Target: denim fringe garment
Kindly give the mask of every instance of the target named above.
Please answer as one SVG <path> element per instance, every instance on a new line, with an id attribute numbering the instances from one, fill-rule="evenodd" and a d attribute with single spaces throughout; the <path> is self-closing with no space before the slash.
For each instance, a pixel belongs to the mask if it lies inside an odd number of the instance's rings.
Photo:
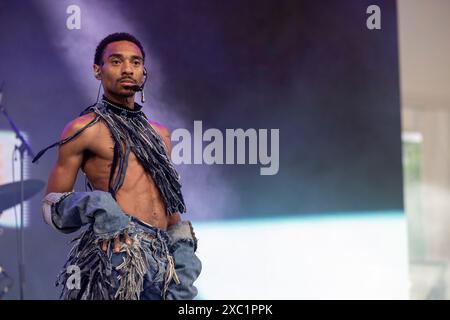
<path id="1" fill-rule="evenodd" d="M 180 283 L 175 268 L 175 262 L 164 239 L 158 237 L 152 241 L 147 239 L 144 230 L 135 227 L 131 221 L 129 227 L 100 235 L 94 232 L 93 223 L 75 239 L 67 261 L 62 271 L 57 278 L 56 284 L 62 286 L 61 299 L 99 299 L 103 300 L 118 299 L 139 299 L 144 286 L 144 278 L 149 268 L 148 261 L 154 259 L 158 265 L 158 271 L 154 280 L 162 280 L 162 296 L 164 300 L 171 282 Z M 117 192 L 123 184 L 127 168 L 129 155 L 132 151 L 146 172 L 150 174 L 158 188 L 166 205 L 168 216 L 177 212 L 184 213 L 186 209 L 181 190 L 180 178 L 169 158 L 163 141 L 149 123 L 144 113 L 139 110 L 143 107 L 135 103 L 135 110 L 122 109 L 104 99 L 100 102 L 85 109 L 80 115 L 84 115 L 90 112 L 95 112 L 95 118 L 74 134 L 41 150 L 33 160 L 33 164 L 49 149 L 69 142 L 77 137 L 85 130 L 101 120 L 106 124 L 114 141 L 114 154 L 109 179 L 108 190 L 114 199 Z M 102 249 L 102 240 L 111 240 L 125 231 L 129 233 L 132 243 L 131 247 L 121 242 L 120 252 L 125 253 L 122 262 L 119 266 L 113 267 L 111 261 L 113 254 L 110 241 L 106 253 Z M 81 276 L 79 289 L 68 288 L 67 283 L 71 275 L 67 273 L 68 266 L 76 266 L 80 268 Z M 53 215 L 64 215 L 63 211 L 58 213 L 58 205 L 65 212 L 61 203 L 74 201 L 73 197 L 63 197 L 52 205 Z M 76 199 L 80 207 L 82 201 L 90 201 L 88 197 Z M 162 248 L 155 250 L 155 241 L 159 241 Z M 113 275 L 116 270 L 120 275 L 115 279 Z M 114 171 L 118 167 L 117 175 L 114 180 Z M 157 255 L 158 250 L 162 252 L 162 256 Z"/>
<path id="2" fill-rule="evenodd" d="M 160 299 L 192 299 L 198 294 L 194 283 L 201 271 L 201 262 L 196 256 L 197 240 L 191 222 L 184 220 L 170 226 L 166 231 L 152 226 L 132 216 L 125 214 L 110 193 L 98 190 L 89 192 L 49 193 L 44 199 L 44 220 L 63 233 L 75 232 L 85 225 L 90 226 L 77 238 L 57 282 L 62 288 L 62 298 L 67 299 Z M 132 245 L 119 242 L 119 252 L 115 251 L 115 238 L 128 233 Z M 103 240 L 109 240 L 106 244 Z"/>
<path id="3" fill-rule="evenodd" d="M 155 239 L 150 240 L 145 236 L 145 232 L 136 227 L 132 221 L 128 230 L 132 244 L 128 245 L 121 243 L 119 252 L 125 253 L 121 264 L 115 267 L 112 264 L 113 246 L 110 242 L 105 253 L 102 249 L 102 239 L 93 232 L 92 226 L 87 229 L 78 237 L 73 240 L 74 244 L 71 250 L 67 261 L 63 269 L 57 278 L 56 285 L 62 287 L 60 299 L 71 300 L 139 300 L 144 287 L 144 279 L 149 269 L 148 261 L 157 261 L 158 271 L 153 280 L 158 283 L 163 281 L 162 298 L 166 299 L 167 290 L 172 280 L 179 284 L 180 282 L 175 271 L 175 266 L 164 238 L 157 233 Z M 79 288 L 73 288 L 67 285 L 72 275 L 67 271 L 69 266 L 78 266 L 81 275 Z M 113 276 L 113 267 L 119 275 L 117 278 L 117 285 Z M 156 240 L 162 248 L 159 253 L 155 245 Z M 163 261 L 167 261 L 166 272 L 162 266 Z"/>

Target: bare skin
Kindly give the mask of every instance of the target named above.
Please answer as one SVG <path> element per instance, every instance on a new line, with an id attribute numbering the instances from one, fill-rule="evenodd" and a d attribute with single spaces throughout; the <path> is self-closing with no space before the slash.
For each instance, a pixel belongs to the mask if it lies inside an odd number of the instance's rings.
<path id="1" fill-rule="evenodd" d="M 94 189 L 108 191 L 109 176 L 113 158 L 113 150 L 114 142 L 106 125 L 100 121 L 87 129 L 72 141 L 59 147 L 57 161 L 49 177 L 46 194 L 53 192 L 59 193 L 72 191 L 75 183 L 78 170 L 82 169 Z M 164 202 L 156 185 L 150 175 L 144 171 L 133 152 L 130 152 L 127 169 L 123 185 L 116 194 L 117 202 L 124 212 L 158 228 L 165 230 L 171 225 L 181 221 L 179 212 L 168 217 Z M 126 85 L 141 84 L 143 80 L 143 64 L 141 52 L 134 43 L 126 41 L 118 41 L 108 44 L 103 54 L 103 66 L 94 65 L 94 72 L 97 79 L 102 81 L 106 97 L 116 103 L 134 107 L 134 92 Z M 60 137 L 65 138 L 73 134 L 92 120 L 96 114 L 90 113 L 75 119 L 66 125 Z M 150 122 L 151 125 L 164 141 L 169 157 L 172 148 L 169 129 L 154 122 Z M 115 252 L 119 250 L 121 240 L 117 237 L 114 241 Z M 130 244 L 130 239 L 126 233 L 123 242 Z M 108 243 L 104 242 L 102 247 L 105 251 Z M 138 64 L 139 56 L 141 60 Z"/>

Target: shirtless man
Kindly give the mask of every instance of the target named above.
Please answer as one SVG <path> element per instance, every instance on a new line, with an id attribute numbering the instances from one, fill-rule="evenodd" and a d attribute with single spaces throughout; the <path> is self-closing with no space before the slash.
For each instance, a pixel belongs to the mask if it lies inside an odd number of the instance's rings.
<path id="1" fill-rule="evenodd" d="M 108 191 L 108 181 L 113 158 L 113 152 L 114 142 L 106 125 L 99 122 L 85 130 L 79 137 L 69 144 L 62 145 L 59 150 L 57 162 L 53 169 L 48 181 L 47 194 L 51 192 L 67 192 L 73 189 L 78 170 L 81 167 L 94 189 Z M 129 87 L 143 81 L 143 58 L 137 45 L 128 41 L 116 41 L 107 45 L 103 54 L 103 66 L 94 64 L 95 77 L 102 82 L 105 98 L 119 105 L 126 105 L 129 109 L 134 109 L 134 91 Z M 132 152 L 128 160 L 128 165 L 123 186 L 117 193 L 116 199 L 121 208 L 127 213 L 136 217 L 151 225 L 166 230 L 169 225 L 176 223 L 181 219 L 179 213 L 167 217 L 165 206 L 152 178 L 144 170 Z M 95 118 L 95 114 L 91 112 L 72 121 L 64 128 L 61 138 L 67 138 L 75 133 L 85 126 Z M 169 157 L 171 150 L 171 141 L 168 129 L 153 122 L 149 122 L 162 138 L 167 147 Z"/>
<path id="2" fill-rule="evenodd" d="M 99 259 L 111 263 L 113 279 L 106 277 L 101 281 L 114 283 L 108 292 L 98 288 L 95 295 L 93 287 L 107 287 L 105 283 L 91 283 L 74 291 L 63 289 L 65 298 L 86 299 L 120 298 L 125 299 L 192 299 L 197 293 L 193 283 L 200 273 L 201 265 L 194 253 L 197 243 L 190 222 L 181 220 L 180 213 L 166 206 L 171 200 L 177 208 L 185 209 L 180 189 L 162 196 L 163 185 L 173 184 L 164 181 L 157 185 L 154 173 L 166 169 L 176 180 L 177 176 L 170 163 L 171 143 L 169 129 L 155 122 L 147 120 L 139 113 L 141 106 L 134 102 L 136 87 L 145 83 L 146 71 L 144 67 L 145 53 L 139 41 L 128 33 L 118 33 L 107 36 L 97 47 L 93 68 L 95 78 L 101 81 L 105 92 L 99 109 L 88 109 L 79 117 L 67 124 L 62 132 L 57 161 L 50 175 L 43 207 L 45 220 L 63 232 L 71 232 L 88 223 L 93 227 L 89 235 L 84 234 L 76 245 L 77 257 L 72 256 L 71 265 L 85 265 L 79 257 L 86 252 L 92 252 L 92 241 L 99 247 L 94 250 Z M 72 192 L 79 168 L 83 171 L 94 191 L 90 192 Z M 127 257 L 134 256 L 129 253 L 134 245 L 138 257 L 143 257 L 146 267 L 140 278 L 138 264 Z M 115 146 L 117 141 L 124 154 L 128 143 L 129 156 L 122 159 L 126 164 L 120 173 L 120 156 L 115 157 Z M 153 135 L 148 133 L 151 129 L 137 133 L 143 125 L 136 125 L 135 116 L 146 120 L 153 130 Z M 160 155 L 159 162 L 148 160 L 152 152 Z M 120 282 L 132 272 L 134 281 Z M 148 248 L 155 246 L 155 240 L 160 247 L 159 253 Z M 129 260 L 130 270 L 119 264 Z M 115 127 L 121 138 L 114 141 Z M 62 285 L 66 285 L 67 275 L 63 275 Z M 92 264 L 82 272 L 89 273 L 92 268 Z M 115 182 L 123 175 L 119 188 Z M 161 163 L 161 167 L 152 172 L 152 168 Z M 167 255 L 161 260 L 161 251 Z M 138 146 L 137 140 L 145 142 Z M 91 274 L 81 275 L 87 279 Z M 127 290 L 137 286 L 141 289 Z M 167 270 L 161 273 L 161 266 Z M 137 156 L 134 152 L 142 152 Z"/>

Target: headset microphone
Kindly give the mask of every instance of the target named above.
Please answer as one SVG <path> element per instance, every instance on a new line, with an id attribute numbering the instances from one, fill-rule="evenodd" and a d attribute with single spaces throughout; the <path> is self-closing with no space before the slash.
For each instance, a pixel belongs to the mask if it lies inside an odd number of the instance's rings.
<path id="1" fill-rule="evenodd" d="M 143 91 L 145 84 L 147 80 L 147 72 L 145 67 L 144 66 L 143 74 L 145 78 L 144 77 L 144 81 L 141 86 L 137 85 L 135 85 L 129 86 L 129 88 L 136 92 L 138 92 Z"/>

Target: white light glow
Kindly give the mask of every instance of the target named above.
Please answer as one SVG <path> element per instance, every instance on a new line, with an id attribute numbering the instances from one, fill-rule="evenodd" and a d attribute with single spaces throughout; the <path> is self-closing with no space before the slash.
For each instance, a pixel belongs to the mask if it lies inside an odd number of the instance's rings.
<path id="1" fill-rule="evenodd" d="M 17 159 L 14 165 L 14 178 L 13 180 L 12 159 L 13 153 L 16 145 L 20 145 L 20 141 L 16 137 L 15 133 L 11 131 L 4 131 L 0 130 L 0 186 L 11 182 L 20 180 L 20 167 L 19 154 L 17 151 Z M 13 228 L 20 226 L 20 205 L 15 206 L 17 214 L 17 225 L 15 216 L 14 207 L 7 209 L 0 213 L 0 226 L 4 227 Z M 24 157 L 24 179 L 28 179 L 30 162 L 29 157 Z M 24 226 L 28 227 L 29 213 L 28 202 L 24 201 Z M 22 132 L 22 134 L 27 141 L 29 141 L 28 136 Z"/>
<path id="2" fill-rule="evenodd" d="M 198 299 L 408 299 L 408 269 L 406 223 L 404 215 L 399 212 L 381 212 L 365 214 L 346 214 L 277 219 L 260 219 L 229 222 L 195 223 L 196 234 L 199 239 L 199 248 L 197 253 L 203 264 L 203 271 L 196 284 L 199 290 Z"/>

